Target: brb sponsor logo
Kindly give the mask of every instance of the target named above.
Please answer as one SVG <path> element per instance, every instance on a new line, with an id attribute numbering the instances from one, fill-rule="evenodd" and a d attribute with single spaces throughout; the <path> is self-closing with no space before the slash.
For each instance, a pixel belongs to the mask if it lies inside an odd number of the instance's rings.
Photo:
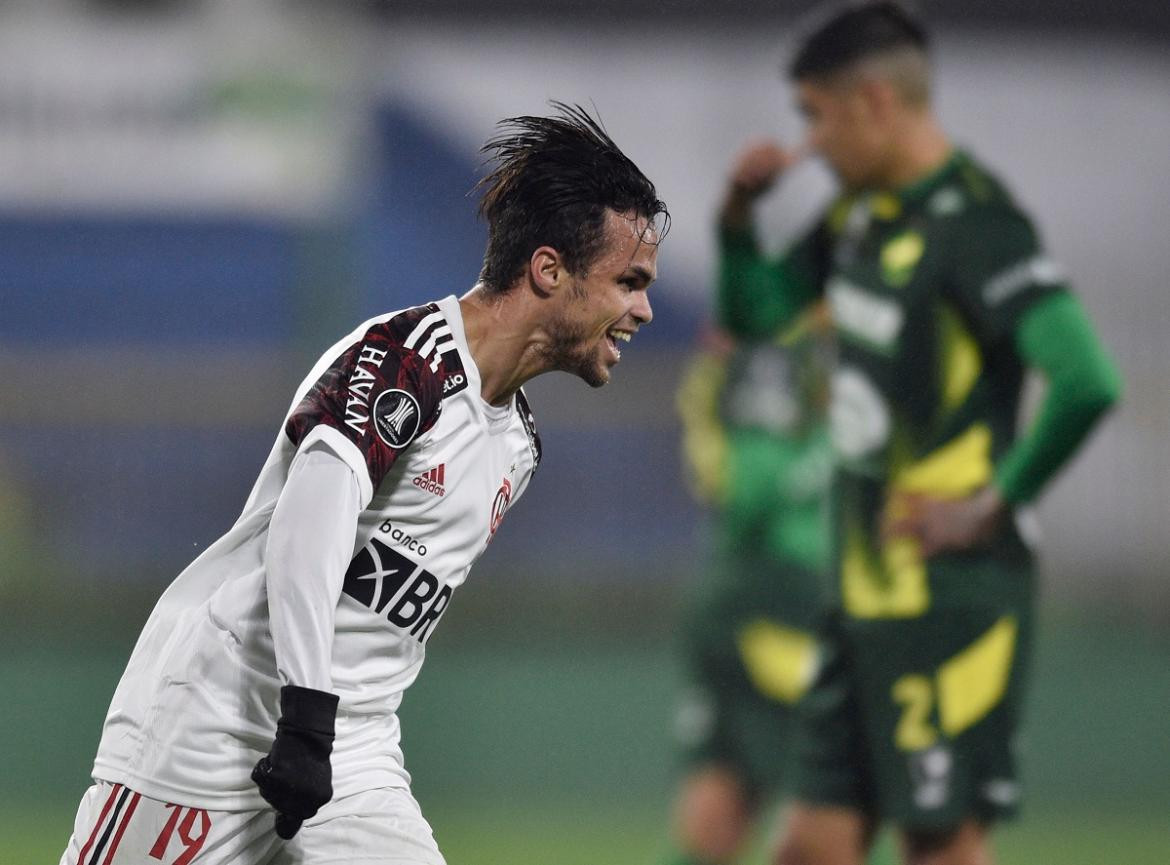
<path id="1" fill-rule="evenodd" d="M 343 592 L 416 638 L 419 643 L 424 643 L 431 629 L 445 611 L 453 590 L 429 572 L 386 544 L 375 538 L 355 557 L 345 575 Z M 392 526 L 389 531 L 392 536 L 394 531 Z"/>

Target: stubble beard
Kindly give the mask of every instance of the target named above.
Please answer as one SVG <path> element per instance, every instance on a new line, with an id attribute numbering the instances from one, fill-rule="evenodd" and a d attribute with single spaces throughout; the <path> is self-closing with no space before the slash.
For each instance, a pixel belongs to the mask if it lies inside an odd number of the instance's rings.
<path id="1" fill-rule="evenodd" d="M 587 343 L 587 332 L 583 327 L 577 326 L 561 317 L 550 323 L 548 330 L 551 342 L 542 350 L 550 368 L 576 375 L 593 388 L 598 388 L 606 384 L 609 380 L 608 372 L 598 359 L 596 345 Z"/>

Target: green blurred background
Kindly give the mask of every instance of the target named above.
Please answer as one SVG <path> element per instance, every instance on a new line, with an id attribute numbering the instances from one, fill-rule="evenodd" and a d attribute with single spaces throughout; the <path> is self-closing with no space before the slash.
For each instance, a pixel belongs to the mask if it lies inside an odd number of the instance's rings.
<path id="1" fill-rule="evenodd" d="M 49 0 L 0 5 L 0 450 L 0 865 L 57 862 L 88 776 L 103 714 L 139 628 L 166 582 L 234 520 L 265 457 L 296 384 L 319 352 L 365 317 L 470 287 L 484 242 L 466 193 L 477 178 L 478 148 L 500 116 L 542 112 L 549 97 L 595 104 L 614 136 L 656 181 L 675 218 L 654 291 L 655 322 L 626 354 L 611 386 L 597 393 L 561 376 L 535 382 L 529 391 L 546 449 L 536 480 L 430 640 L 426 668 L 403 705 L 404 749 L 416 792 L 451 865 L 652 863 L 664 853 L 675 767 L 670 731 L 677 685 L 675 607 L 684 584 L 701 576 L 705 522 L 680 480 L 673 395 L 679 369 L 708 310 L 712 215 L 731 153 L 751 133 L 799 135 L 799 124 L 775 72 L 800 2 L 624 4 L 611 0 L 365 3 L 125 0 Z M 1027 798 L 1022 819 L 999 835 L 1006 865 L 1170 864 L 1170 359 L 1166 179 L 1170 174 L 1170 6 L 1133 1 L 968 4 L 937 0 L 939 107 L 949 127 L 1010 180 L 1072 278 L 1126 376 L 1126 402 L 1041 503 L 1045 576 L 1039 645 L 1021 750 Z M 764 217 L 779 245 L 830 193 L 823 170 L 802 167 Z"/>

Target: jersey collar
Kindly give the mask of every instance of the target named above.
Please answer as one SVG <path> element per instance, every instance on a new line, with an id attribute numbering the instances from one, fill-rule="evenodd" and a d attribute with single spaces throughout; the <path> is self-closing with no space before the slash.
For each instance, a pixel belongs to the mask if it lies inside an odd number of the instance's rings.
<path id="1" fill-rule="evenodd" d="M 962 151 L 954 147 L 945 161 L 931 173 L 898 189 L 896 195 L 904 205 L 909 205 L 924 199 L 944 184 L 959 167 L 965 156 Z"/>
<path id="2" fill-rule="evenodd" d="M 965 157 L 959 149 L 953 149 L 945 162 L 929 174 L 895 190 L 879 191 L 871 193 L 868 198 L 870 210 L 874 218 L 887 222 L 894 221 L 919 202 L 923 200 L 947 181 Z"/>

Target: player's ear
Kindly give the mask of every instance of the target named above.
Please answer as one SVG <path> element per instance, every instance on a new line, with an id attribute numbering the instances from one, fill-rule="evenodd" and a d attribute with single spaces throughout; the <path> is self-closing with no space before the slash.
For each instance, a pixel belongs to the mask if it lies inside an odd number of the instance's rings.
<path id="1" fill-rule="evenodd" d="M 529 261 L 529 278 L 534 290 L 541 296 L 550 296 L 569 283 L 569 275 L 561 255 L 558 251 L 549 246 L 541 246 L 534 251 Z"/>

